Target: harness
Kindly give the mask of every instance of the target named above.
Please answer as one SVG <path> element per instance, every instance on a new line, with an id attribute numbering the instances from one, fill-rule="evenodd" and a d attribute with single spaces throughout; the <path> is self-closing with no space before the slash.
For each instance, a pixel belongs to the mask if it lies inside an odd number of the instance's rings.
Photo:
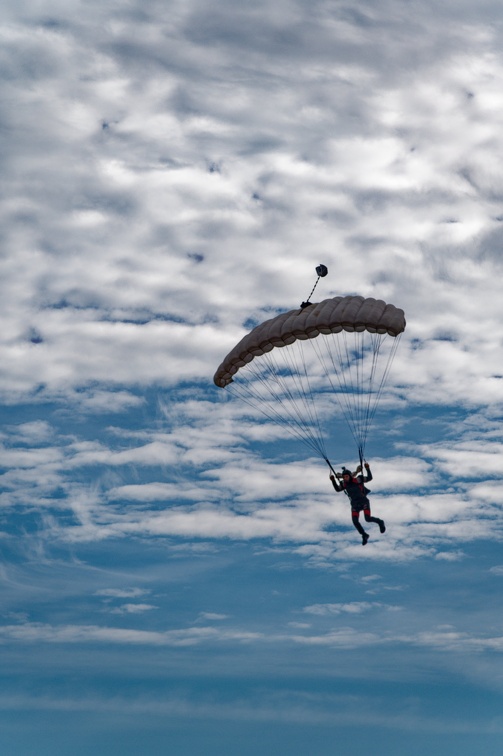
<path id="1" fill-rule="evenodd" d="M 363 498 L 367 498 L 367 494 L 371 491 L 365 487 L 363 479 L 361 482 L 356 478 L 352 477 L 350 483 L 346 485 L 347 484 L 342 483 L 345 493 L 351 501 L 351 496 L 348 491 L 348 487 L 352 484 L 357 485 L 361 492 Z"/>

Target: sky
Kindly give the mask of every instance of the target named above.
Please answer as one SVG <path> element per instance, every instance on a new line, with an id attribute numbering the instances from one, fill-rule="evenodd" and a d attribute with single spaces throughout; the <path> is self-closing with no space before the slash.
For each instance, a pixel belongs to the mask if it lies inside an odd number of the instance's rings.
<path id="1" fill-rule="evenodd" d="M 2 752 L 22 756 L 134 756 L 252 756 L 388 754 L 500 755 L 503 745 L 503 365 L 501 280 L 503 271 L 503 16 L 499 2 L 364 0 L 210 0 L 5 0 L 0 11 L 1 244 L 0 249 L 0 591 L 0 741 Z M 348 501 L 332 490 L 326 464 L 309 449 L 212 382 L 224 355 L 256 324 L 297 307 L 310 294 L 320 262 L 330 271 L 317 285 L 315 300 L 356 294 L 388 301 L 405 310 L 407 324 L 365 452 L 373 471 L 371 510 L 387 522 L 385 535 L 371 524 L 366 548 L 352 526 Z M 324 428 L 331 461 L 336 468 L 357 463 L 355 443 L 340 419 L 328 411 Z"/>

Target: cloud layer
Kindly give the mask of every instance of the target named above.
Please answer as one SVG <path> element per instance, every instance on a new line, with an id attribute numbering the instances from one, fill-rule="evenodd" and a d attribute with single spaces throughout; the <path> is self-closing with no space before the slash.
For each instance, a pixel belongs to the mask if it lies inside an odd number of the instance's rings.
<path id="1" fill-rule="evenodd" d="M 0 85 L 2 95 L 0 317 L 2 623 L 3 671 L 10 688 L 0 698 L 7 750 L 43 753 L 42 732 L 49 732 L 48 753 L 67 748 L 57 735 L 71 727 L 73 756 L 97 751 L 91 733 L 111 733 L 123 756 L 139 741 L 154 754 L 168 742 L 181 753 L 230 753 L 249 745 L 264 754 L 310 750 L 315 731 L 320 754 L 355 754 L 354 729 L 366 713 L 360 753 L 375 749 L 375 731 L 389 756 L 402 755 L 404 731 L 424 753 L 437 747 L 439 734 L 457 756 L 501 751 L 502 633 L 498 600 L 502 569 L 502 415 L 503 395 L 501 282 L 503 110 L 500 6 L 495 1 L 406 4 L 393 0 L 248 2 L 181 0 L 117 3 L 67 1 L 46 6 L 30 0 L 2 7 Z M 375 527 L 365 549 L 352 526 L 347 498 L 331 489 L 327 466 L 279 428 L 213 385 L 212 376 L 225 355 L 255 324 L 300 305 L 312 288 L 319 262 L 330 269 L 315 291 L 318 298 L 356 293 L 381 298 L 405 309 L 407 326 L 368 445 L 373 511 L 388 523 L 383 537 Z M 320 401 L 331 459 L 336 467 L 357 462 L 351 437 L 330 401 Z M 191 724 L 183 732 L 166 722 L 181 716 Z"/>

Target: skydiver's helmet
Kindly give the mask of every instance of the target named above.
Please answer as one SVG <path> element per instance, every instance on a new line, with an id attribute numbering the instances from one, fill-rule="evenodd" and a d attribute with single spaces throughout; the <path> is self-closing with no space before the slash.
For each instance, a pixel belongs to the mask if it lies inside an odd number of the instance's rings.
<path id="1" fill-rule="evenodd" d="M 342 473 L 342 477 L 346 476 L 346 475 L 350 477 L 352 480 L 353 476 L 351 472 L 351 471 L 345 468 L 343 468 Z"/>

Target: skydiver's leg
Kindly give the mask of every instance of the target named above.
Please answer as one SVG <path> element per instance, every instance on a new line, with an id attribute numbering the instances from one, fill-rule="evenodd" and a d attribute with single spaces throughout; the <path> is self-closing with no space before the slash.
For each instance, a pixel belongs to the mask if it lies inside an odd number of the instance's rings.
<path id="1" fill-rule="evenodd" d="M 362 536 L 362 545 L 366 545 L 369 538 L 369 536 L 364 530 L 359 521 L 359 512 L 355 510 L 352 510 L 352 521 L 355 527 Z"/>
<path id="2" fill-rule="evenodd" d="M 384 522 L 382 519 L 371 516 L 371 512 L 370 508 L 364 509 L 365 522 L 373 522 L 378 524 L 381 533 L 383 533 L 387 530 Z"/>

